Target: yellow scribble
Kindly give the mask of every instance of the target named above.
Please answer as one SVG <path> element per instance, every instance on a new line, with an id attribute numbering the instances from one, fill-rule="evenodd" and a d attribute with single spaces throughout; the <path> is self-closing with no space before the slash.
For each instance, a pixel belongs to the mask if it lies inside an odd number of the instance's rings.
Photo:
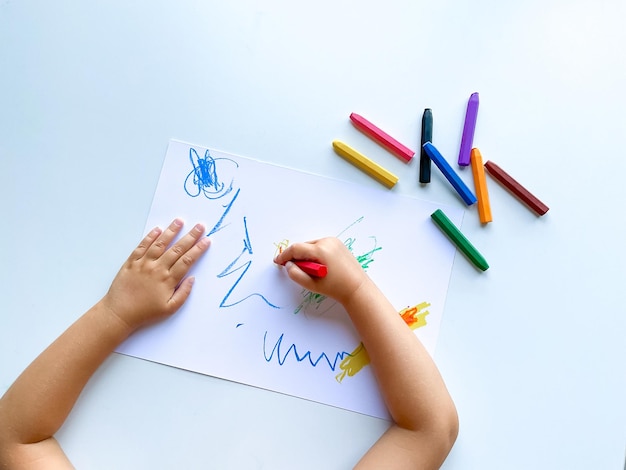
<path id="1" fill-rule="evenodd" d="M 362 342 L 361 342 L 352 353 L 342 360 L 339 367 L 342 372 L 336 375 L 336 379 L 340 384 L 346 376 L 352 377 L 370 363 L 370 358 Z M 403 308 L 399 313 L 402 318 L 409 327 L 413 330 L 427 325 L 425 317 L 429 314 L 429 310 L 425 310 L 431 303 L 423 302 L 412 307 Z"/>
<path id="2" fill-rule="evenodd" d="M 274 243 L 275 248 L 276 246 L 276 252 L 275 250 L 274 257 L 275 257 L 282 253 L 289 245 L 289 239 L 285 239 L 278 243 Z"/>
<path id="3" fill-rule="evenodd" d="M 346 375 L 351 377 L 360 371 L 364 367 L 369 364 L 370 360 L 369 356 L 362 342 L 357 347 L 350 355 L 343 359 L 339 366 L 342 372 L 336 375 L 336 379 L 340 384 Z"/>

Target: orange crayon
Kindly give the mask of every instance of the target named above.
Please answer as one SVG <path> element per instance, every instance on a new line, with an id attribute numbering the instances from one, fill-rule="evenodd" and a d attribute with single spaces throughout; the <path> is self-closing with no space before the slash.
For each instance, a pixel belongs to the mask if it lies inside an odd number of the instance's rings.
<path id="1" fill-rule="evenodd" d="M 477 200 L 477 205 L 480 222 L 484 224 L 488 223 L 492 221 L 492 217 L 486 180 L 482 157 L 478 148 L 472 148 L 470 161 L 473 175 Z"/>

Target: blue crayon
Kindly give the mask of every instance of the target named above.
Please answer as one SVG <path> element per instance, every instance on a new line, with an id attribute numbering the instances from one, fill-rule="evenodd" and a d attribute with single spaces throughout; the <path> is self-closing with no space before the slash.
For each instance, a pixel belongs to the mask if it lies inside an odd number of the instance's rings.
<path id="1" fill-rule="evenodd" d="M 456 173 L 441 154 L 431 142 L 427 142 L 423 144 L 423 148 L 430 158 L 444 175 L 468 206 L 477 202 L 477 198 L 462 180 Z"/>

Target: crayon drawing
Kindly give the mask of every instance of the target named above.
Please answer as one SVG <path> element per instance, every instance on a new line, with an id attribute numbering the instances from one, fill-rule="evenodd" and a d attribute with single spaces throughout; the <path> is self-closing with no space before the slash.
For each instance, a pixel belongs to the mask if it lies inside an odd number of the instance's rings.
<path id="1" fill-rule="evenodd" d="M 190 299 L 176 315 L 137 333 L 118 348 L 118 352 L 172 366 L 275 391 L 382 418 L 389 417 L 368 364 L 369 359 L 345 310 L 333 300 L 306 290 L 291 281 L 284 270 L 272 262 L 277 253 L 292 243 L 334 235 L 344 242 L 370 277 L 377 283 L 432 355 L 436 344 L 455 250 L 430 221 L 430 214 L 439 206 L 376 187 L 360 186 L 173 140 L 169 144 L 146 227 L 160 226 L 179 216 L 189 224 L 203 222 L 212 241 L 210 250 L 191 270 L 196 279 Z M 444 208 L 456 225 L 462 223 L 462 209 Z M 411 307 L 416 291 L 429 300 Z M 305 188 L 316 188 L 314 199 Z"/>
<path id="2" fill-rule="evenodd" d="M 265 331 L 263 349 L 265 360 L 270 363 L 276 355 L 276 361 L 282 366 L 290 355 L 298 362 L 306 361 L 311 367 L 316 367 L 321 363 L 328 366 L 331 371 L 335 370 L 337 366 L 337 362 L 350 354 L 345 351 L 338 352 L 331 354 L 332 360 L 324 351 L 313 357 L 311 351 L 307 351 L 303 353 L 298 351 L 296 344 L 285 346 L 282 344 L 284 337 L 284 333 L 280 335 L 268 355 L 269 346 L 266 345 L 267 333 Z"/>
<path id="3" fill-rule="evenodd" d="M 427 302 L 423 302 L 412 307 L 408 307 L 401 310 L 399 313 L 402 318 L 410 328 L 410 329 L 414 330 L 421 327 L 426 326 L 427 322 L 425 317 L 429 314 L 429 310 L 424 310 L 431 305 Z"/>
<path id="4" fill-rule="evenodd" d="M 184 187 L 187 194 L 192 197 L 196 197 L 201 194 L 210 199 L 218 199 L 226 195 L 232 191 L 232 180 L 226 185 L 218 176 L 217 162 L 229 162 L 237 166 L 237 163 L 233 160 L 226 158 L 216 160 L 211 155 L 208 149 L 205 152 L 203 157 L 199 157 L 198 153 L 195 148 L 190 148 L 189 157 L 193 168 L 187 176 L 184 183 Z"/>
<path id="5" fill-rule="evenodd" d="M 360 342 L 358 346 L 340 363 L 339 367 L 342 372 L 337 374 L 335 378 L 337 382 L 342 383 L 343 379 L 347 376 L 351 377 L 360 371 L 369 364 L 370 360 L 369 356 L 362 342 Z"/>

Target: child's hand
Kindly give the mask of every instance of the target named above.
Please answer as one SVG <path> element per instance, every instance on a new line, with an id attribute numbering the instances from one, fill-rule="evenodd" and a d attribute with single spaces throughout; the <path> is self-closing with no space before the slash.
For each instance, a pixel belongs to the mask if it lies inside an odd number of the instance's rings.
<path id="1" fill-rule="evenodd" d="M 181 220 L 175 219 L 163 233 L 159 228 L 153 229 L 140 243 L 124 264 L 115 278 L 108 292 L 101 302 L 104 307 L 128 326 L 132 332 L 147 323 L 161 319 L 173 314 L 182 306 L 190 294 L 194 278 L 184 278 L 191 267 L 207 249 L 210 243 L 208 237 L 203 237 L 204 227 L 198 223 L 191 231 L 170 247 L 170 244 L 181 230 L 183 225 Z"/>
<path id="2" fill-rule="evenodd" d="M 349 249 L 338 238 L 324 238 L 319 240 L 303 243 L 296 243 L 289 246 L 273 260 L 276 264 L 284 265 L 291 279 L 309 290 L 331 297 L 343 304 L 369 279 L 365 272 Z M 329 273 L 323 278 L 311 277 L 301 270 L 292 260 L 303 260 L 314 261 L 326 265 Z"/>

